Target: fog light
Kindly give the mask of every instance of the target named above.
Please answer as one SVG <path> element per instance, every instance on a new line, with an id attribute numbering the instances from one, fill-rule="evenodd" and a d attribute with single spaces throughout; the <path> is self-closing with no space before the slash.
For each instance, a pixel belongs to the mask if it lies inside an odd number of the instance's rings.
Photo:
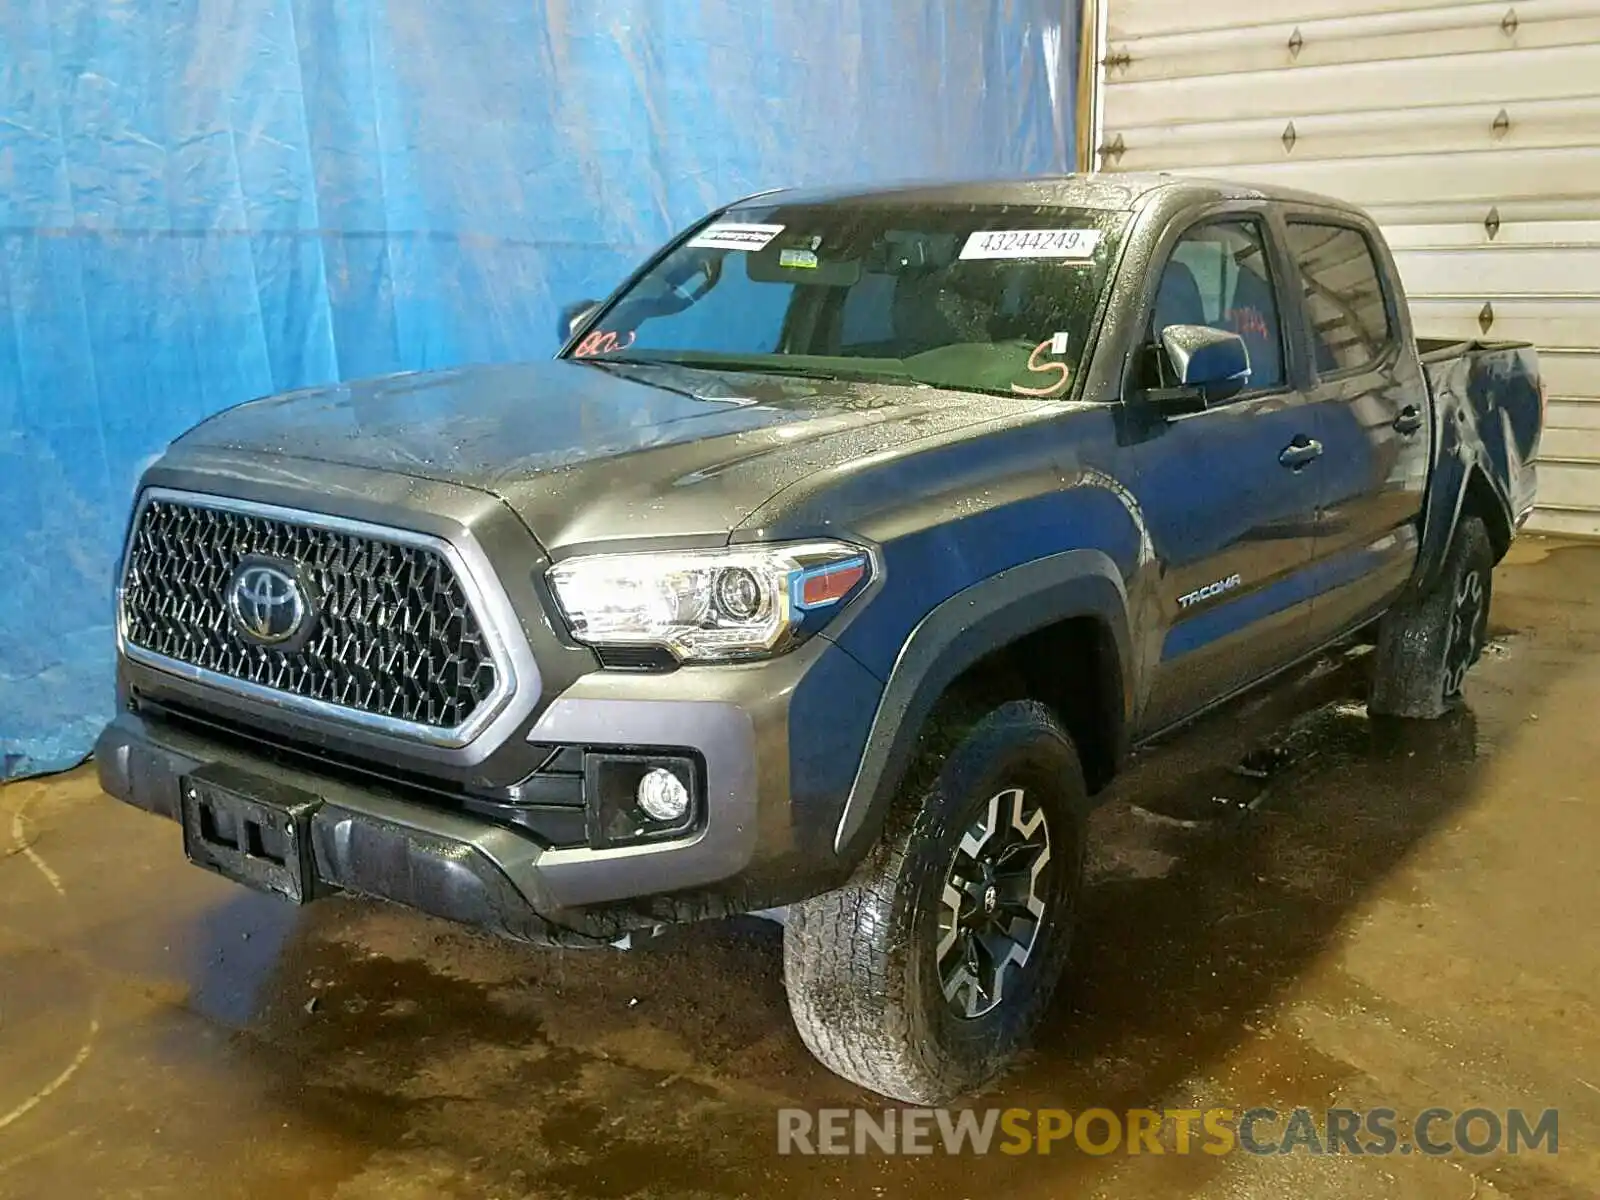
<path id="1" fill-rule="evenodd" d="M 640 779 L 636 796 L 640 809 L 653 820 L 665 823 L 674 823 L 682 820 L 688 812 L 690 795 L 687 787 L 673 772 L 664 768 L 653 768 Z"/>

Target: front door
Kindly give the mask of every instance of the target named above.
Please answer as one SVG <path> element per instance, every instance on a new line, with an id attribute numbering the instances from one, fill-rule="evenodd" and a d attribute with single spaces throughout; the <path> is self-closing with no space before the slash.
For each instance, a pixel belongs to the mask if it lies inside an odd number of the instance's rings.
<path id="1" fill-rule="evenodd" d="M 1318 501 L 1319 447 L 1313 410 L 1298 387 L 1284 335 L 1283 306 L 1277 282 L 1284 272 L 1264 218 L 1251 215 L 1204 220 L 1183 233 L 1163 267 L 1146 334 L 1152 344 L 1167 325 L 1196 323 L 1240 334 L 1250 353 L 1252 375 L 1244 393 L 1199 413 L 1155 422 L 1133 450 L 1137 492 L 1162 572 L 1160 645 L 1140 726 L 1145 733 L 1158 730 L 1286 665 L 1307 650 L 1310 633 L 1311 567 Z"/>

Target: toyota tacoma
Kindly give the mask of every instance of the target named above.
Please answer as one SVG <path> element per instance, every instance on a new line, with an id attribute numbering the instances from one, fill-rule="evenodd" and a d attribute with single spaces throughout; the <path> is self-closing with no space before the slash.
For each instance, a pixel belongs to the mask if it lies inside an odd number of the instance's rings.
<path id="1" fill-rule="evenodd" d="M 1029 1040 L 1064 970 L 1085 866 L 1086 814 L 1132 749 L 1345 640 L 1373 640 L 1372 711 L 1433 718 L 1450 706 L 1484 643 L 1492 569 L 1531 510 L 1544 399 L 1530 346 L 1418 341 L 1390 251 L 1366 214 L 1329 198 L 1176 177 L 1125 175 L 755 196 L 718 210 L 672 241 L 608 299 L 567 309 L 556 359 L 405 375 L 255 400 L 211 417 L 177 440 L 142 477 L 118 578 L 119 712 L 98 742 L 98 774 L 111 795 L 177 822 L 195 864 L 301 904 L 334 892 L 367 894 L 535 944 L 612 945 L 677 922 L 783 909 L 786 985 L 801 1038 L 831 1070 L 906 1102 L 942 1102 L 995 1076 Z"/>

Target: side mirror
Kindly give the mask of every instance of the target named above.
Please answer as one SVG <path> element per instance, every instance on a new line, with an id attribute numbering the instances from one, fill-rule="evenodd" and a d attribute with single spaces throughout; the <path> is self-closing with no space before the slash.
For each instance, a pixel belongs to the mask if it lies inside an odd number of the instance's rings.
<path id="1" fill-rule="evenodd" d="M 558 338 L 563 345 L 567 342 L 592 318 L 602 305 L 600 301 L 586 300 L 564 306 L 560 313 L 558 328 Z"/>
<path id="2" fill-rule="evenodd" d="M 1169 414 L 1201 411 L 1210 404 L 1229 399 L 1244 389 L 1251 375 L 1248 349 L 1242 336 L 1200 325 L 1170 325 L 1161 332 L 1161 345 L 1177 386 L 1152 390 L 1149 397 Z"/>

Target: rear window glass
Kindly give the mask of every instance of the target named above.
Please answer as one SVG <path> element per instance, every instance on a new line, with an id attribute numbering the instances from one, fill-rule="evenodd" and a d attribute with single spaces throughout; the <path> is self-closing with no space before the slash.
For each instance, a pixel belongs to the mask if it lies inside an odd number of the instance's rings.
<path id="1" fill-rule="evenodd" d="M 1289 222 L 1289 242 L 1299 266 L 1313 338 L 1313 348 L 1318 371 L 1325 374 L 1357 369 L 1377 361 L 1391 341 L 1392 332 L 1378 267 L 1366 236 L 1355 229 L 1322 223 Z"/>

